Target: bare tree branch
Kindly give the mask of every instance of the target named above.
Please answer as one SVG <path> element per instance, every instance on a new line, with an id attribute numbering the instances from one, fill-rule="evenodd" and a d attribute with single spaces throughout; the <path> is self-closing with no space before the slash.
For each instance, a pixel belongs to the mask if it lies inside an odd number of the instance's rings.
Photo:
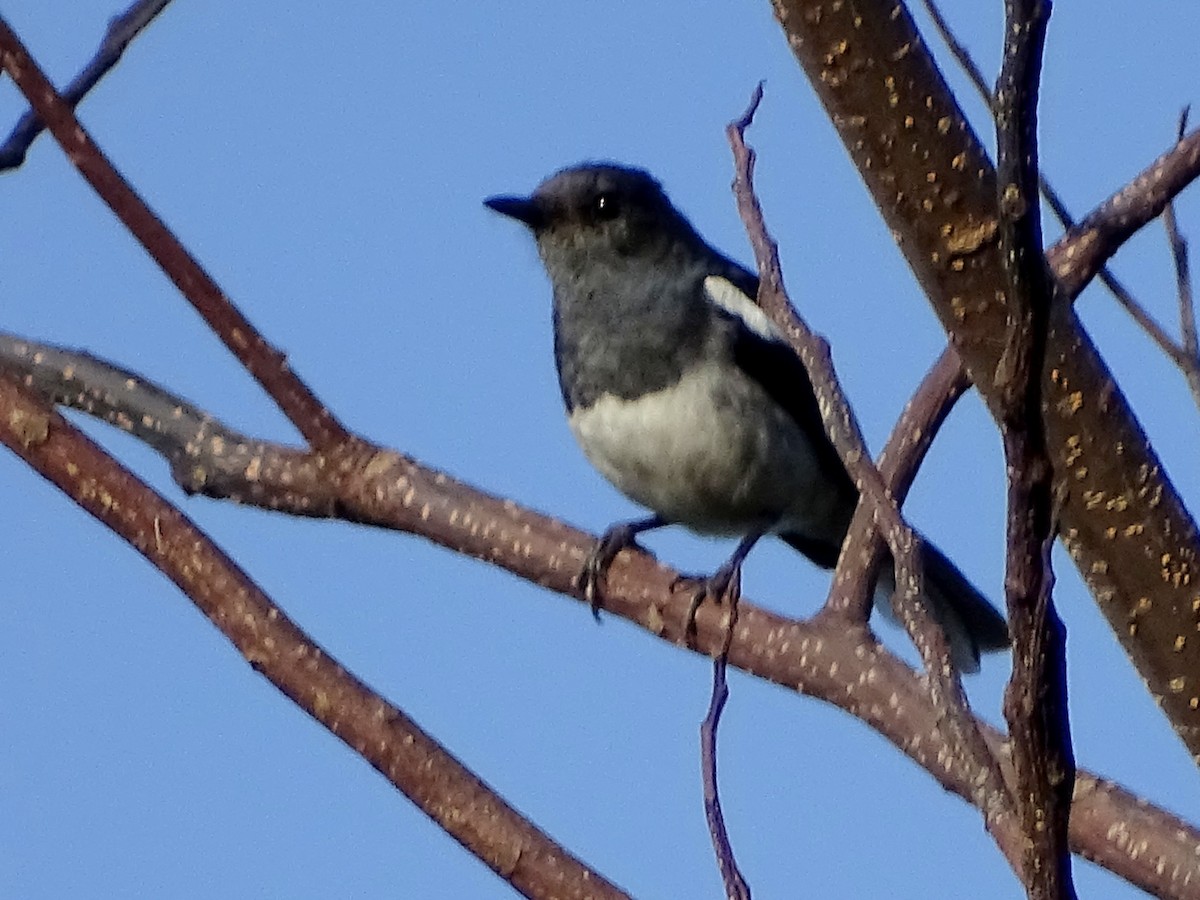
<path id="1" fill-rule="evenodd" d="M 270 345 L 233 304 L 195 258 L 182 245 L 103 154 L 75 116 L 70 104 L 55 90 L 6 21 L 0 17 L 0 62 L 76 167 L 246 369 L 259 382 L 293 424 L 316 449 L 328 451 L 352 439 L 346 429 L 290 369 L 284 354 Z"/>
<path id="2" fill-rule="evenodd" d="M 1162 213 L 1168 203 L 1200 175 L 1200 129 L 1180 139 L 1149 166 L 1082 220 L 1051 248 L 1048 254 L 1054 274 L 1071 296 L 1076 296 L 1099 269 L 1135 233 Z"/>
<path id="3" fill-rule="evenodd" d="M 1189 355 L 1183 347 L 1176 343 L 1107 267 L 1101 267 L 1097 276 L 1122 307 L 1184 374 L 1190 383 L 1200 379 L 1200 359 L 1194 353 Z M 940 36 L 982 99 L 994 110 L 994 104 L 990 89 L 980 69 L 965 46 L 959 42 L 937 5 L 931 0 L 921 0 Z M 1064 202 L 1045 176 L 1039 172 L 1039 185 L 1042 196 L 1064 228 L 1069 231 L 1075 227 L 1075 221 Z M 1178 139 L 1183 138 L 1182 129 Z"/>
<path id="4" fill-rule="evenodd" d="M 282 610 L 227 556 L 186 517 L 34 395 L 0 373 L 0 440 L 75 502 L 125 540 L 182 590 L 234 645 L 256 671 L 374 767 L 435 822 L 525 896 L 544 898 L 622 898 L 626 895 L 576 859 L 520 815 L 397 708 L 369 689 L 289 620 Z"/>
<path id="5" fill-rule="evenodd" d="M 992 378 L 1003 351 L 1008 308 L 998 241 L 995 170 L 942 77 L 903 6 L 878 0 L 829 5 L 806 0 L 771 0 L 785 35 L 912 269 L 994 417 L 999 415 L 999 395 Z M 1054 310 L 1049 340 L 1046 385 L 1048 447 L 1063 498 L 1061 537 L 1123 647 L 1192 755 L 1200 758 L 1200 641 L 1194 641 L 1200 612 L 1193 604 L 1200 551 L 1197 529 L 1108 370 L 1072 309 Z M 1200 134 L 1181 141 L 1149 171 L 1086 221 L 1048 255 L 1067 295 L 1075 296 L 1116 248 L 1200 171 Z"/>
<path id="6" fill-rule="evenodd" d="M 48 400 L 85 412 L 142 440 L 168 460 L 173 478 L 184 491 L 301 516 L 332 517 L 339 515 L 337 492 L 326 472 L 328 461 L 318 454 L 253 438 L 235 430 L 152 381 L 85 352 L 32 342 L 0 331 L 0 368 L 16 373 L 26 385 Z"/>
<path id="7" fill-rule="evenodd" d="M 1051 8 L 1048 0 L 1007 0 L 1003 62 L 994 104 L 997 137 L 1001 259 L 1006 277 L 1010 325 L 994 381 L 1000 397 L 1000 425 L 1008 477 L 1007 545 L 1005 583 L 1009 623 L 1013 641 L 1013 671 L 1005 694 L 1004 711 L 1009 725 L 1016 782 L 1014 794 L 1026 841 L 1022 869 L 1029 900 L 1074 900 L 1068 826 L 1075 771 L 1068 716 L 1064 627 L 1053 606 L 1050 552 L 1055 536 L 1052 521 L 1052 471 L 1046 448 L 1042 387 L 1052 303 L 1064 303 L 1048 271 L 1043 250 L 1038 191 L 1037 105 L 1043 51 Z"/>
<path id="8" fill-rule="evenodd" d="M 275 497 L 287 493 L 324 498 L 308 507 L 342 519 L 418 535 L 448 549 L 498 565 L 516 575 L 585 603 L 577 581 L 580 564 L 594 545 L 595 537 L 464 483 L 392 451 L 379 447 L 359 461 L 354 475 L 335 474 L 317 463 L 318 454 L 264 444 L 275 453 L 309 461 L 292 467 L 260 466 L 254 460 L 238 475 L 203 453 L 195 462 L 204 470 L 222 470 L 223 477 L 213 482 L 252 505 L 258 496 Z M 729 652 L 729 663 L 753 675 L 839 707 L 877 731 L 948 789 L 971 803 L 979 802 L 978 773 L 964 766 L 949 741 L 943 719 L 931 701 L 924 678 L 877 644 L 865 629 L 847 628 L 842 616 L 819 615 L 803 623 L 762 610 L 742 598 Z M 1072 849 L 1159 897 L 1188 898 L 1200 878 L 1200 830 L 1115 786 L 1082 772 L 1077 785 L 1071 823 Z M 643 553 L 626 552 L 614 560 L 606 585 L 606 611 L 636 623 L 661 640 L 711 656 L 719 656 L 730 636 L 726 612 L 711 604 L 699 608 L 695 641 L 689 644 L 685 623 L 690 598 L 672 588 L 679 574 Z M 1015 868 L 1020 865 L 1021 835 L 1014 818 L 1000 832 L 1001 847 Z M 1006 784 L 1012 783 L 1001 734 L 980 723 L 992 756 L 999 756 Z M 36 349 L 20 358 L 36 369 L 46 357 Z M 24 369 L 16 372 L 26 382 L 48 382 Z M 123 421 L 139 421 L 137 410 L 129 410 Z M 0 366 L 15 370 L 10 359 Z"/>
<path id="9" fill-rule="evenodd" d="M 759 265 L 760 287 L 758 301 L 803 361 L 817 396 L 825 429 L 860 491 L 861 501 L 871 504 L 873 516 L 890 547 L 896 567 L 897 612 L 919 652 L 929 678 L 930 693 L 957 759 L 974 774 L 977 793 L 972 802 L 984 812 L 989 829 L 1002 834 L 998 823 L 1012 815 L 997 764 L 978 731 L 957 672 L 951 661 L 949 644 L 940 626 L 919 598 L 923 589 L 918 538 L 903 520 L 871 458 L 860 429 L 834 371 L 827 343 L 811 332 L 799 316 L 784 289 L 776 244 L 768 233 L 753 186 L 754 151 L 745 145 L 744 136 L 763 93 L 760 83 L 744 116 L 726 129 L 735 155 L 735 196 Z"/>
<path id="10" fill-rule="evenodd" d="M 725 641 L 720 652 L 713 662 L 713 681 L 709 708 L 701 725 L 701 763 L 705 816 L 728 900 L 750 900 L 751 894 L 749 886 L 738 866 L 728 833 L 720 800 L 717 767 L 717 737 L 721 715 L 729 695 L 726 675 L 729 651 L 737 621 L 741 593 L 739 572 L 736 577 L 739 581 L 736 590 L 731 591 L 728 602 L 728 621 Z"/>
<path id="11" fill-rule="evenodd" d="M 1195 402 L 1200 406 L 1200 342 L 1197 338 L 1197 329 L 1189 262 L 1188 243 L 1179 230 L 1173 202 L 1167 202 L 1163 212 L 1163 218 L 1175 270 L 1179 307 L 1181 338 L 1180 352 L 1191 365 L 1184 369 Z M 1189 109 L 1185 108 L 1181 113 L 1178 125 L 1177 140 L 1182 141 L 1186 130 Z"/>
<path id="12" fill-rule="evenodd" d="M 930 446 L 956 402 L 970 385 L 952 347 L 947 347 L 935 362 L 904 409 L 877 461 L 886 489 L 898 505 L 902 505 Z M 826 606 L 833 611 L 845 610 L 852 620 L 865 624 L 879 568 L 885 558 L 885 543 L 875 524 L 873 508 L 866 499 L 861 498 L 844 542 Z"/>
<path id="13" fill-rule="evenodd" d="M 762 210 L 752 185 L 755 154 L 745 143 L 744 135 L 762 98 L 762 84 L 758 85 L 745 115 L 726 129 L 735 157 L 734 193 L 758 263 L 760 282 L 758 302 L 803 361 L 812 382 L 827 433 L 862 496 L 870 502 L 895 561 L 898 591 L 903 597 L 906 625 L 929 671 L 952 671 L 948 642 L 928 611 L 918 602 L 923 580 L 916 536 L 904 522 L 895 503 L 890 498 L 867 449 L 863 436 L 834 371 L 827 342 L 812 332 L 802 320 L 785 292 L 776 244 L 767 232 Z"/>
<path id="14" fill-rule="evenodd" d="M 81 101 L 120 60 L 129 45 L 167 6 L 171 0 L 138 0 L 123 13 L 111 19 L 107 30 L 95 55 L 62 92 L 63 99 L 74 109 Z M 41 119 L 32 109 L 23 115 L 0 147 L 0 172 L 16 168 L 23 164 L 30 146 L 46 127 Z"/>

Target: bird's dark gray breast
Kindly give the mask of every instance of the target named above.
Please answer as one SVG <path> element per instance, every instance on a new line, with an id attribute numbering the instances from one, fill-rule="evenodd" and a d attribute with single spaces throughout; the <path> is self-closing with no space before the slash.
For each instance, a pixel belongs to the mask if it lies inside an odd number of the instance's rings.
<path id="1" fill-rule="evenodd" d="M 681 373 L 695 365 L 702 355 L 707 335 L 708 320 L 701 296 L 702 272 L 694 278 L 657 279 L 650 273 L 634 282 L 634 290 L 609 291 L 602 285 L 594 286 L 574 283 L 555 289 L 554 328 L 555 356 L 561 390 L 568 411 L 592 405 L 606 393 L 621 399 L 633 399 L 675 384 Z"/>

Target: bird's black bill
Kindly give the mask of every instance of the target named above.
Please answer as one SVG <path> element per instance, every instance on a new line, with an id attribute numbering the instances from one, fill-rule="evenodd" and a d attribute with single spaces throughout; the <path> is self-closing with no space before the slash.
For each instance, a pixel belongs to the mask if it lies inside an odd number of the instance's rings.
<path id="1" fill-rule="evenodd" d="M 544 216 L 538 204 L 530 198 L 515 196 L 497 196 L 485 199 L 484 204 L 493 210 L 523 223 L 531 229 L 538 229 L 545 224 Z"/>

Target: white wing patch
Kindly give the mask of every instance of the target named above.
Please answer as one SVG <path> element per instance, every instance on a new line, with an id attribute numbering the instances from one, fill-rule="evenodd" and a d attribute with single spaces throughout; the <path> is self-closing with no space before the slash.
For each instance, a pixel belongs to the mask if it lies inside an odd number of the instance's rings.
<path id="1" fill-rule="evenodd" d="M 710 299 L 717 305 L 738 318 L 752 331 L 762 337 L 771 340 L 781 340 L 781 335 L 769 318 L 755 302 L 731 282 L 723 277 L 710 275 L 704 279 L 704 288 Z"/>

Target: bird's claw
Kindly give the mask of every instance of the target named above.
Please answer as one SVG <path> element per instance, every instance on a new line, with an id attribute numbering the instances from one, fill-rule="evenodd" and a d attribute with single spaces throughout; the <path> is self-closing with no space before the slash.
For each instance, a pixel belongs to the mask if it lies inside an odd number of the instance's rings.
<path id="1" fill-rule="evenodd" d="M 601 537 L 585 560 L 579 578 L 579 583 L 584 599 L 589 605 L 596 620 L 600 622 L 600 611 L 603 605 L 603 589 L 602 584 L 612 563 L 621 550 L 631 547 L 639 548 L 635 538 L 636 531 L 628 523 L 611 527 Z"/>
<path id="2" fill-rule="evenodd" d="M 722 567 L 710 576 L 699 578 L 679 575 L 672 583 L 672 590 L 677 589 L 684 581 L 693 584 L 690 602 L 685 621 L 685 637 L 689 646 L 693 645 L 697 635 L 696 618 L 699 609 L 707 598 L 720 605 L 728 598 L 732 604 L 740 600 L 740 565 Z"/>

